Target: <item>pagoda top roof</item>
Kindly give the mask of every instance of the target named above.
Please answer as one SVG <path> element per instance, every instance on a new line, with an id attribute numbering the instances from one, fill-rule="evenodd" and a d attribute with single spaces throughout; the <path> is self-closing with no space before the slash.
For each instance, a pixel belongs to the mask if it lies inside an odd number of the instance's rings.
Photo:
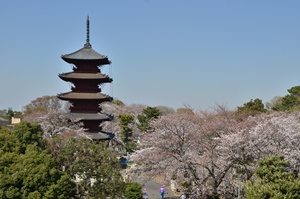
<path id="1" fill-rule="evenodd" d="M 87 17 L 87 23 L 86 21 L 87 29 L 87 33 L 86 42 L 84 45 L 84 47 L 72 53 L 63 55 L 60 57 L 64 60 L 70 63 L 72 63 L 72 60 L 105 60 L 104 64 L 109 64 L 110 62 L 107 57 L 107 56 L 101 54 L 92 49 L 92 47 L 90 43 L 89 32 L 89 17 Z"/>
<path id="2" fill-rule="evenodd" d="M 79 50 L 69 54 L 64 55 L 60 56 L 64 59 L 87 60 L 97 60 L 108 59 L 107 56 L 102 55 L 97 52 L 96 51 L 92 49 L 91 45 L 89 45 L 85 44 L 83 48 L 79 49 Z"/>

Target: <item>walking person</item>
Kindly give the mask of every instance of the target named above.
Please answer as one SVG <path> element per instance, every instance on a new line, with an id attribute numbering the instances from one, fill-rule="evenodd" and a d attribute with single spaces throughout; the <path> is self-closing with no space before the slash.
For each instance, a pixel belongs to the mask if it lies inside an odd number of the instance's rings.
<path id="1" fill-rule="evenodd" d="M 143 190 L 143 199 L 148 199 L 148 196 L 146 187 L 144 187 Z"/>
<path id="2" fill-rule="evenodd" d="M 159 191 L 160 193 L 160 198 L 163 199 L 164 197 L 165 190 L 163 186 L 162 186 Z"/>

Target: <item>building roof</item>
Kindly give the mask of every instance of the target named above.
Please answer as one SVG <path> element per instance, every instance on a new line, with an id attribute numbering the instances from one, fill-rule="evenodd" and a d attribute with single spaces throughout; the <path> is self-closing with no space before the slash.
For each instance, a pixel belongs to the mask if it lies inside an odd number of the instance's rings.
<path id="1" fill-rule="evenodd" d="M 100 113 L 68 113 L 69 117 L 73 119 L 80 120 L 112 120 L 113 116 Z"/>
<path id="2" fill-rule="evenodd" d="M 68 59 L 77 60 L 101 60 L 106 59 L 108 63 L 107 64 L 111 63 L 108 60 L 107 56 L 100 54 L 94 50 L 93 50 L 91 46 L 85 44 L 83 48 L 79 49 L 79 50 L 69 54 L 62 55 L 61 57 L 66 61 L 70 60 Z"/>
<path id="3" fill-rule="evenodd" d="M 95 100 L 100 99 L 106 99 L 104 98 L 110 99 L 111 97 L 107 95 L 100 93 L 101 92 L 95 93 L 87 93 L 71 92 L 66 92 L 68 93 L 64 93 L 58 94 L 58 97 L 61 99 L 97 99 Z"/>
<path id="4" fill-rule="evenodd" d="M 106 140 L 114 138 L 114 134 L 112 133 L 105 132 L 101 131 L 102 132 L 90 133 L 86 132 L 86 133 L 91 139 L 96 140 Z"/>
<path id="5" fill-rule="evenodd" d="M 9 120 L 2 117 L 0 117 L 0 121 L 6 122 L 10 121 Z"/>
<path id="6" fill-rule="evenodd" d="M 100 113 L 68 113 L 69 117 L 78 120 L 112 120 L 113 116 L 109 115 L 107 115 Z M 89 137 L 94 140 L 105 140 L 114 138 L 114 134 L 112 133 L 101 131 L 97 132 L 85 132 L 85 134 Z"/>
<path id="7" fill-rule="evenodd" d="M 110 64 L 110 62 L 107 57 L 107 56 L 101 54 L 92 49 L 92 47 L 90 43 L 89 32 L 89 17 L 87 17 L 87 23 L 86 21 L 87 28 L 86 32 L 87 30 L 86 42 L 84 45 L 84 47 L 72 53 L 63 55 L 61 56 L 63 60 L 64 60 L 69 63 L 73 63 L 79 60 L 85 60 L 83 61 L 90 60 L 96 60 L 100 63 L 98 64 Z"/>
<path id="8" fill-rule="evenodd" d="M 70 73 L 65 73 L 59 74 L 60 79 L 61 78 L 76 79 L 103 79 L 107 78 L 111 80 L 111 78 L 110 78 L 106 75 L 99 73 L 80 73 L 68 72 Z"/>

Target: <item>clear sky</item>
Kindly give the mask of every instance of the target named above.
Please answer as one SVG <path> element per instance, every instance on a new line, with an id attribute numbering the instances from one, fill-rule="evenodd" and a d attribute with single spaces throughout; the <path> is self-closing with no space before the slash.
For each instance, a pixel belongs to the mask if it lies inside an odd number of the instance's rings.
<path id="1" fill-rule="evenodd" d="M 33 0 L 19 1 L 1 0 L 0 5 L 0 22 L 1 26 L 0 37 L 0 109 L 12 108 L 18 110 L 38 97 L 70 91 L 69 84 L 59 79 L 58 74 L 71 71 L 71 66 L 59 57 L 63 54 L 69 54 L 83 47 L 86 37 L 86 19 L 88 14 L 90 19 L 90 42 L 94 50 L 107 56 L 112 62 L 111 66 L 104 66 L 103 72 L 111 75 L 114 80 L 113 85 L 104 85 L 104 92 L 121 100 L 126 104 L 144 104 L 150 106 L 166 106 L 177 108 L 187 105 L 195 109 L 208 110 L 218 104 L 225 104 L 232 110 L 253 99 L 260 98 L 264 103 L 270 101 L 273 97 L 286 95 L 289 88 L 300 84 L 300 0 L 207 0 L 92 0 L 86 1 L 62 0 L 40 1 Z"/>

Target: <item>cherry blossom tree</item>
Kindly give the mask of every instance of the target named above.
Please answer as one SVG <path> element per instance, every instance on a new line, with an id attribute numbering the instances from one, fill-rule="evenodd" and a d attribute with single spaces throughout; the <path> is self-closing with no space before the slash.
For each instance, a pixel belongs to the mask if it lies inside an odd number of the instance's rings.
<path id="1" fill-rule="evenodd" d="M 294 112 L 290 113 L 284 112 L 264 113 L 239 120 L 234 113 L 220 107 L 214 112 L 202 112 L 198 113 L 188 112 L 167 115 L 155 120 L 150 124 L 151 130 L 144 134 L 141 139 L 140 149 L 135 153 L 134 158 L 136 165 L 131 168 L 131 170 L 147 176 L 163 175 L 166 182 L 170 180 L 174 180 L 190 194 L 190 198 L 216 198 L 222 195 L 227 198 L 233 191 L 234 186 L 241 185 L 248 180 L 253 179 L 253 175 L 257 167 L 259 161 L 270 155 L 283 155 L 290 163 L 290 170 L 298 176 L 300 163 L 300 112 Z"/>
<path id="2" fill-rule="evenodd" d="M 258 165 L 258 162 L 270 155 L 283 155 L 290 163 L 290 170 L 298 176 L 299 171 L 300 153 L 299 154 L 300 146 L 299 142 L 300 130 L 300 113 L 298 112 L 287 113 L 281 112 L 277 112 L 270 114 L 263 114 L 248 118 L 247 120 L 249 127 L 236 131 L 231 134 L 226 135 L 222 138 L 224 153 L 231 157 L 234 169 L 231 175 L 231 186 L 236 182 L 244 183 L 248 180 L 253 179 L 253 175 Z"/>
<path id="3" fill-rule="evenodd" d="M 151 127 L 152 131 L 144 135 L 141 142 L 142 148 L 135 156 L 135 161 L 143 167 L 137 167 L 141 172 L 145 172 L 146 175 L 156 175 L 161 173 L 165 174 L 165 179 L 168 180 L 172 179 L 177 181 L 189 194 L 191 198 L 208 197 L 213 198 L 217 198 L 219 194 L 218 190 L 226 175 L 232 166 L 231 158 L 224 152 L 224 147 L 220 147 L 222 135 L 230 134 L 237 130 L 237 122 L 233 119 L 232 115 L 225 110 L 221 113 L 211 113 L 207 112 L 197 113 L 186 112 L 179 114 L 173 114 L 162 117 L 152 122 Z"/>
<path id="4" fill-rule="evenodd" d="M 113 132 L 115 135 L 114 139 L 111 142 L 112 144 L 116 149 L 125 153 L 125 144 L 122 140 L 120 135 L 122 130 L 119 124 L 120 124 L 120 119 L 116 116 L 123 114 L 129 114 L 133 116 L 134 117 L 134 121 L 133 121 L 131 126 L 132 130 L 132 134 L 131 137 L 134 142 L 138 142 L 141 133 L 137 126 L 138 121 L 137 116 L 142 113 L 143 109 L 147 106 L 139 104 L 126 105 L 121 103 L 120 103 L 103 103 L 101 106 L 104 113 L 106 113 L 114 116 L 114 119 L 111 121 L 104 122 L 101 124 L 103 128 L 104 131 Z"/>
<path id="5" fill-rule="evenodd" d="M 52 137 L 52 136 L 60 134 L 73 132 L 77 136 L 86 138 L 90 139 L 85 133 L 84 135 L 85 130 L 82 126 L 84 125 L 80 122 L 80 118 L 72 118 L 68 116 L 70 115 L 63 113 L 53 113 L 53 112 L 42 116 L 37 119 L 38 122 L 44 132 L 44 137 Z"/>
<path id="6" fill-rule="evenodd" d="M 300 153 L 299 154 L 300 146 L 300 112 L 294 112 L 290 113 L 284 112 L 278 112 L 271 114 L 264 114 L 260 116 L 258 124 L 248 132 L 243 132 L 248 134 L 248 143 L 247 150 L 250 151 L 254 158 L 258 160 L 262 160 L 267 156 L 273 154 L 280 155 L 284 155 L 291 164 L 299 171 Z"/>
<path id="7" fill-rule="evenodd" d="M 26 115 L 31 114 L 35 112 L 50 112 L 59 111 L 63 111 L 65 110 L 65 106 L 68 104 L 63 101 L 58 99 L 57 96 L 41 96 L 43 97 L 38 97 L 38 98 L 32 101 L 27 106 L 26 104 L 24 114 Z"/>

